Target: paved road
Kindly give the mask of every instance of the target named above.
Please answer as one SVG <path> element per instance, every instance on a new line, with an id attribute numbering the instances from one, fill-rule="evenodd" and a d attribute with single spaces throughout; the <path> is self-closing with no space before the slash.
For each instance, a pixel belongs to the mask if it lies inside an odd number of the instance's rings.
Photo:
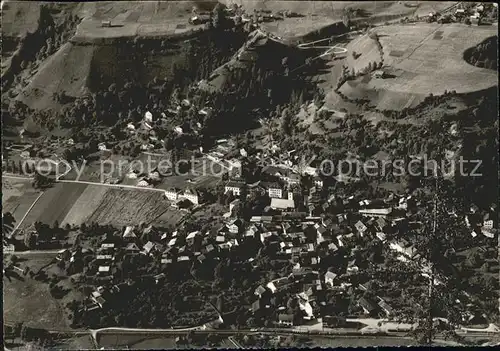
<path id="1" fill-rule="evenodd" d="M 56 254 L 63 250 L 64 249 L 58 249 L 56 250 L 36 250 L 18 251 L 14 251 L 9 252 L 7 251 L 3 253 L 7 254 L 13 254 L 17 256 L 22 255 L 41 254 Z"/>
<path id="2" fill-rule="evenodd" d="M 76 183 L 92 185 L 105 186 L 115 188 L 128 189 L 143 190 L 160 192 L 165 193 L 165 190 L 160 189 L 156 188 L 144 187 L 130 185 L 118 184 L 101 183 L 95 182 L 86 181 L 74 180 L 64 180 L 60 179 L 56 182 L 67 183 Z"/>

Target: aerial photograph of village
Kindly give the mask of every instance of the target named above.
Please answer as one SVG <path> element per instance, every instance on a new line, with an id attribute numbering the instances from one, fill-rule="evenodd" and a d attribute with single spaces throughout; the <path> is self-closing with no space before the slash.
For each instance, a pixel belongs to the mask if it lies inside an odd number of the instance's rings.
<path id="1" fill-rule="evenodd" d="M 493 2 L 419 1 L 353 1 L 189 0 L 183 1 L 118 1 L 73 2 L 1 1 L 2 228 L 3 244 L 3 344 L 7 351 L 29 350 L 311 348 L 403 346 L 492 346 L 500 344 L 500 278 L 498 118 L 498 4 Z"/>

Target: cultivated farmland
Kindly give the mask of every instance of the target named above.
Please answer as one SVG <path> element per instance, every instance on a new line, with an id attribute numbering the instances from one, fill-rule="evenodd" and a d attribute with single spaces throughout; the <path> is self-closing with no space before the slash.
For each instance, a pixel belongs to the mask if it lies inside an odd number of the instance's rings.
<path id="1" fill-rule="evenodd" d="M 68 224 L 75 225 L 79 225 L 84 222 L 93 214 L 94 210 L 98 207 L 105 195 L 108 190 L 107 186 L 93 185 L 88 185 L 82 194 L 78 198 L 74 203 L 72 207 L 67 214 L 64 219 L 61 223 L 63 225 Z"/>
<path id="2" fill-rule="evenodd" d="M 95 209 L 93 213 L 88 219 L 89 222 L 95 222 L 101 224 L 110 224 L 118 226 L 130 225 L 134 225 L 141 222 L 149 223 L 159 216 L 169 208 L 170 204 L 164 196 L 162 192 L 158 192 L 145 190 L 130 190 L 110 188 L 104 195 L 101 202 Z"/>
<path id="3" fill-rule="evenodd" d="M 86 184 L 74 183 L 56 183 L 53 187 L 47 190 L 41 197 L 29 213 L 22 225 L 23 229 L 38 221 L 51 225 L 56 221 L 60 223 L 63 221 L 75 202 L 85 190 L 87 186 Z"/>

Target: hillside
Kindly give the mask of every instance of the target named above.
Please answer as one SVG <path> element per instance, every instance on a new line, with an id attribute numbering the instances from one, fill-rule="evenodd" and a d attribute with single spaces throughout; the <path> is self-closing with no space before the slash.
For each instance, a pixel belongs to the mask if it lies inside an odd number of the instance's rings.
<path id="1" fill-rule="evenodd" d="M 443 25 L 419 23 L 415 25 L 396 25 L 379 27 L 374 30 L 381 45 L 381 50 L 383 54 L 383 64 L 384 78 L 375 78 L 371 75 L 365 75 L 343 84 L 339 91 L 350 99 L 365 98 L 380 110 L 389 109 L 400 109 L 413 107 L 422 101 L 424 97 L 430 94 L 439 95 L 447 91 L 455 91 L 459 93 L 465 93 L 483 90 L 496 85 L 498 80 L 494 71 L 470 65 L 464 59 L 463 55 L 467 49 L 476 45 L 496 33 L 496 28 L 490 27 L 471 28 L 460 24 Z M 356 61 L 349 57 L 347 64 L 350 70 L 357 70 L 364 65 L 358 62 L 374 61 L 381 60 L 375 51 L 369 45 L 364 48 L 359 43 L 377 40 L 365 38 L 371 34 L 365 36 L 350 43 L 348 48 L 353 49 L 358 45 L 361 55 Z"/>
<path id="2" fill-rule="evenodd" d="M 70 96 L 77 97 L 81 96 L 85 93 L 90 74 L 91 63 L 95 53 L 95 48 L 91 46 L 82 46 L 66 43 L 44 63 L 40 67 L 27 86 L 17 98 L 33 109 L 42 109 L 53 108 L 55 102 L 53 98 L 54 94 L 58 92 L 64 92 Z"/>
<path id="3" fill-rule="evenodd" d="M 233 76 L 238 75 L 255 67 L 262 70 L 269 71 L 275 70 L 279 71 L 283 70 L 282 60 L 286 57 L 288 66 L 293 67 L 298 66 L 304 62 L 306 55 L 301 51 L 292 46 L 287 45 L 271 38 L 264 32 L 260 30 L 256 30 L 249 34 L 246 42 L 229 61 L 212 72 L 209 78 L 200 82 L 199 87 L 204 90 L 214 92 L 226 88 Z"/>

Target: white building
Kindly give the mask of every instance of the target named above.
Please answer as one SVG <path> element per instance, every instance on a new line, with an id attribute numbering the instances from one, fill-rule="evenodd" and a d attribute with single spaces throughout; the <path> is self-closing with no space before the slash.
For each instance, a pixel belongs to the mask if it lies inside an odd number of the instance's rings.
<path id="1" fill-rule="evenodd" d="M 180 192 L 180 190 L 176 188 L 171 188 L 165 191 L 165 195 L 169 201 L 174 201 L 178 200 Z"/>
<path id="2" fill-rule="evenodd" d="M 268 194 L 270 198 L 276 198 L 281 199 L 283 196 L 283 190 L 278 184 L 270 183 L 272 184 L 268 184 L 264 185 L 267 189 Z"/>
<path id="3" fill-rule="evenodd" d="M 271 201 L 271 205 L 270 203 L 271 208 L 276 209 L 282 210 L 293 209 L 295 208 L 295 204 L 293 199 L 289 199 L 273 198 L 272 196 Z"/>
<path id="4" fill-rule="evenodd" d="M 235 196 L 240 196 L 241 190 L 244 184 L 243 182 L 235 181 L 230 181 L 225 185 L 224 190 L 224 192 L 227 193 L 231 191 Z"/>
<path id="5" fill-rule="evenodd" d="M 190 201 L 194 204 L 197 205 L 199 204 L 199 196 L 196 190 L 188 188 L 182 193 L 181 197 Z"/>

